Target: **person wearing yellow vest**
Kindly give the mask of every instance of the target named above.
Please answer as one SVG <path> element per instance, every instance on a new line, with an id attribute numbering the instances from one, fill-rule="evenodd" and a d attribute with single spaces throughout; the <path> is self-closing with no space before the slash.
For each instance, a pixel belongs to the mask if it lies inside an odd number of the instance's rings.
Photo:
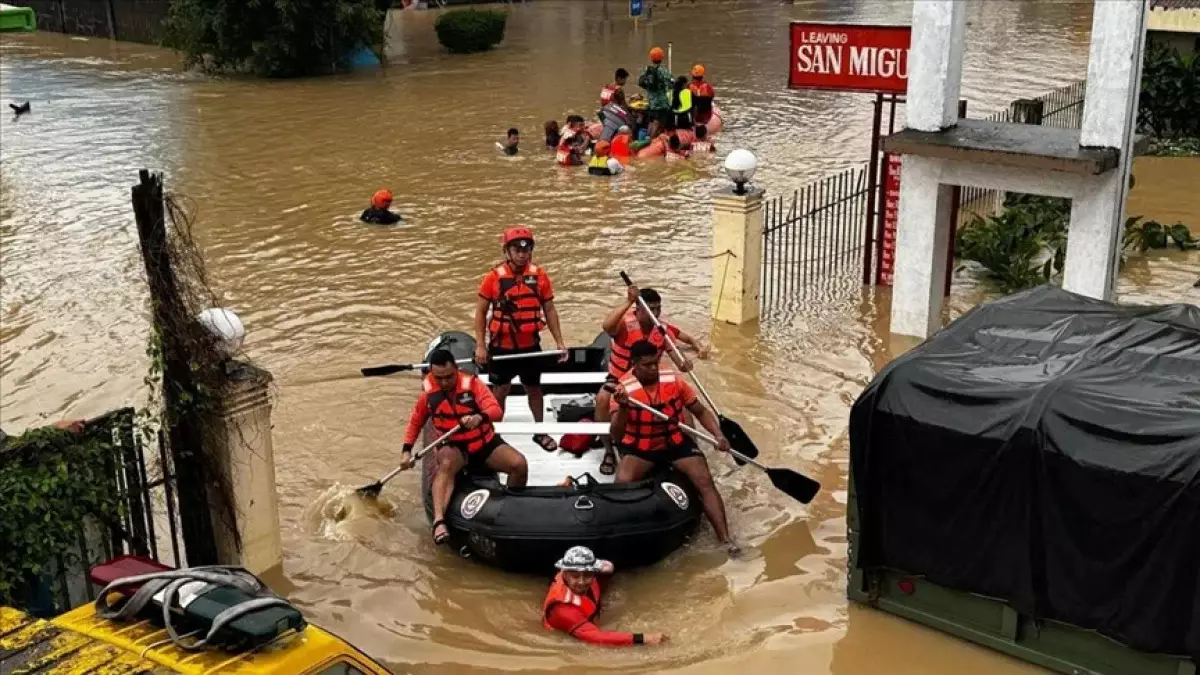
<path id="1" fill-rule="evenodd" d="M 610 575 L 614 570 L 612 563 L 606 560 L 599 560 L 589 548 L 575 545 L 554 565 L 560 570 L 552 583 L 543 604 L 543 625 L 546 630 L 557 630 L 590 644 L 609 646 L 624 646 L 644 644 L 657 645 L 668 639 L 662 632 L 634 633 L 601 630 L 593 622 L 601 607 L 601 588 L 597 574 Z"/>
<path id="2" fill-rule="evenodd" d="M 601 140 L 596 143 L 593 151 L 593 155 L 588 164 L 588 171 L 589 175 L 598 176 L 611 176 L 616 175 L 624 171 L 624 166 L 616 159 L 609 156 L 611 147 L 609 142 Z"/>
<path id="3" fill-rule="evenodd" d="M 689 88 L 687 78 L 681 76 L 675 79 L 671 96 L 673 129 L 691 129 L 693 125 L 692 114 L 693 103 L 692 98 L 692 92 Z"/>

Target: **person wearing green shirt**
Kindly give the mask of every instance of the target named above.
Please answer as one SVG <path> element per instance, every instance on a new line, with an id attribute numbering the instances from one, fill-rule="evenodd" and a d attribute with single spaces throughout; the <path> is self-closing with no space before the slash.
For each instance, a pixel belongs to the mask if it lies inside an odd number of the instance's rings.
<path id="1" fill-rule="evenodd" d="M 673 116 L 671 109 L 671 99 L 670 94 L 674 79 L 669 69 L 662 65 L 662 61 L 665 55 L 662 49 L 655 46 L 649 53 L 651 64 L 645 67 L 639 77 L 638 83 L 641 88 L 646 91 L 648 103 L 647 110 L 650 119 L 659 121 L 664 127 L 670 126 Z"/>

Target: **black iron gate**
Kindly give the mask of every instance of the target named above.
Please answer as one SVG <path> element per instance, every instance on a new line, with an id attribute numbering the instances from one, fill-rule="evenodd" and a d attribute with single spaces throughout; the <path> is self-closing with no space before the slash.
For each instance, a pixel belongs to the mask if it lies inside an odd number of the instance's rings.
<path id="1" fill-rule="evenodd" d="M 865 258 L 869 264 L 868 206 L 869 186 L 867 166 L 849 169 L 814 182 L 794 192 L 790 197 L 785 195 L 768 200 L 763 207 L 763 243 L 760 303 L 764 310 L 779 308 L 821 279 L 852 279 L 857 286 L 862 275 Z"/>

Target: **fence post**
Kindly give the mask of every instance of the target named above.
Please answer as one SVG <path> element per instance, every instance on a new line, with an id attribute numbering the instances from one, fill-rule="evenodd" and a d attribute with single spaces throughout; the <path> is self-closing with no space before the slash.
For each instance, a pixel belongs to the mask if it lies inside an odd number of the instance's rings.
<path id="1" fill-rule="evenodd" d="M 1013 123 L 1036 125 L 1041 125 L 1044 117 L 1044 107 L 1045 101 L 1042 99 L 1019 99 L 1012 102 Z"/>
<path id="2" fill-rule="evenodd" d="M 272 378 L 269 372 L 246 363 L 231 361 L 226 364 L 226 381 L 219 397 L 220 405 L 210 418 L 210 430 L 214 432 L 214 460 L 232 489 L 236 520 L 229 524 L 218 511 L 213 513 L 219 564 L 241 565 L 256 575 L 283 564 L 272 439 L 271 406 L 269 389 Z"/>
<path id="3" fill-rule="evenodd" d="M 714 218 L 713 239 L 713 276 L 711 300 L 711 315 L 715 319 L 736 325 L 756 320 L 759 315 L 759 296 L 763 243 L 763 229 L 762 214 L 763 192 L 749 186 L 743 195 L 735 194 L 731 187 L 718 192 L 713 197 Z"/>

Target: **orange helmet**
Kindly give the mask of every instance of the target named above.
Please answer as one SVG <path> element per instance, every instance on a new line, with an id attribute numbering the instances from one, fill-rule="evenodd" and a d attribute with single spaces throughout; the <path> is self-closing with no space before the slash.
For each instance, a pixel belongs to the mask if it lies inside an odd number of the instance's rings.
<path id="1" fill-rule="evenodd" d="M 652 62 L 659 63 L 663 60 L 665 56 L 665 52 L 659 47 L 653 47 L 649 53 L 649 57 Z"/>
<path id="2" fill-rule="evenodd" d="M 703 78 L 706 72 L 705 67 L 701 64 L 697 64 L 692 67 L 691 73 L 694 78 Z"/>
<path id="3" fill-rule="evenodd" d="M 506 229 L 503 235 L 503 244 L 506 248 L 511 244 L 523 241 L 528 241 L 528 246 L 532 246 L 534 242 L 534 238 L 530 229 L 522 226 L 517 226 Z"/>
<path id="4" fill-rule="evenodd" d="M 602 140 L 596 143 L 594 149 L 594 154 L 603 156 L 609 154 L 611 146 L 610 142 Z"/>
<path id="5" fill-rule="evenodd" d="M 391 191 L 386 189 L 380 189 L 373 194 L 371 205 L 376 208 L 387 208 L 393 202 L 393 195 Z"/>

